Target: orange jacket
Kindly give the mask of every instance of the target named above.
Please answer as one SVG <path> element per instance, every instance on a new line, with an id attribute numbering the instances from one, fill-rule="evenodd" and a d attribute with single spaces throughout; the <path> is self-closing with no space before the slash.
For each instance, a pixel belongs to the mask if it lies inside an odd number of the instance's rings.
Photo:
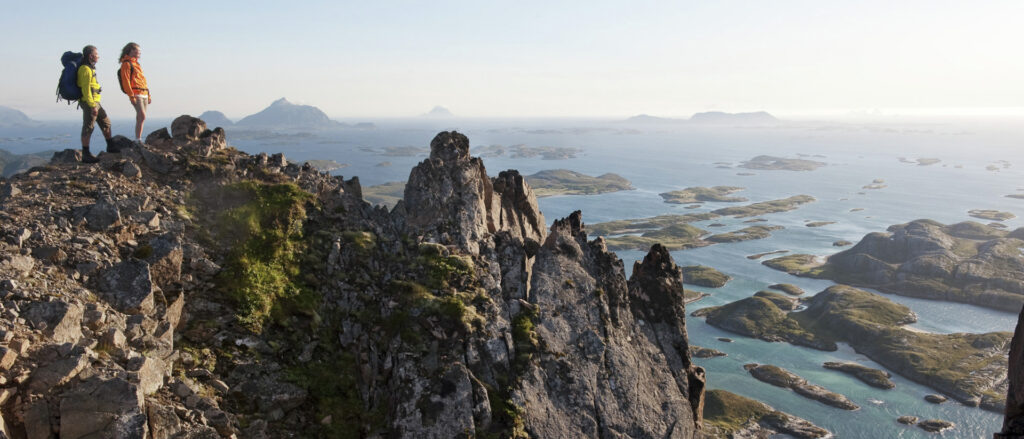
<path id="1" fill-rule="evenodd" d="M 131 89 L 130 97 L 140 94 L 145 94 L 151 96 L 143 71 L 136 57 L 126 57 L 121 60 L 121 66 L 119 72 L 121 83 L 126 85 L 126 87 Z"/>

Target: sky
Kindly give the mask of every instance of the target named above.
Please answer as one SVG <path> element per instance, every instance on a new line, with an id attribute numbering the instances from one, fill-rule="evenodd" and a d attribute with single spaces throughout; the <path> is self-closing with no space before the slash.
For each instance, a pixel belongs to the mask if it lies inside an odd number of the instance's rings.
<path id="1" fill-rule="evenodd" d="M 625 117 L 640 114 L 685 118 L 698 111 L 768 111 L 777 115 L 944 113 L 1024 115 L 1023 1 L 795 1 L 531 1 L 265 1 L 87 2 L 56 1 L 21 2 L 0 16 L 0 38 L 4 40 L 0 103 L 42 120 L 79 118 L 78 110 L 54 102 L 62 52 L 93 44 L 99 48 L 98 78 L 104 88 L 103 101 L 112 118 L 131 117 L 131 106 L 116 84 L 117 56 L 129 40 L 142 46 L 141 63 L 153 94 L 150 117 L 171 117 L 217 109 L 235 120 L 261 110 L 278 98 L 318 107 L 335 119 L 415 117 L 438 105 L 464 117 Z"/>

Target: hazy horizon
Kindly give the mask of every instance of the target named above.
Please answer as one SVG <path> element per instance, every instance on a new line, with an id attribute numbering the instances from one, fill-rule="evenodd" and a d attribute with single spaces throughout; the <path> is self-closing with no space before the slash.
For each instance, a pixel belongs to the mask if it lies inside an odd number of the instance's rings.
<path id="1" fill-rule="evenodd" d="M 94 43 L 100 50 L 99 79 L 105 90 L 104 103 L 112 117 L 132 112 L 114 77 L 121 47 L 130 40 L 142 45 L 141 62 L 153 91 L 151 118 L 218 110 L 235 120 L 258 111 L 282 96 L 296 103 L 314 105 L 334 119 L 415 117 L 440 104 L 460 117 L 553 117 L 614 118 L 644 114 L 678 118 L 709 110 L 733 112 L 766 111 L 781 117 L 863 114 L 957 114 L 1024 115 L 1024 60 L 1014 55 L 1024 31 L 1015 21 L 1024 14 L 1024 2 L 1000 1 L 967 4 L 914 1 L 896 3 L 877 1 L 838 4 L 805 1 L 704 3 L 700 2 L 519 2 L 513 7 L 462 1 L 358 3 L 307 6 L 185 1 L 171 8 L 141 2 L 129 8 L 102 5 L 89 13 L 90 30 L 84 33 L 72 2 L 27 3 L 0 18 L 0 32 L 9 42 L 0 80 L 8 86 L 0 104 L 20 110 L 37 120 L 76 119 L 79 111 L 53 101 L 61 53 Z"/>

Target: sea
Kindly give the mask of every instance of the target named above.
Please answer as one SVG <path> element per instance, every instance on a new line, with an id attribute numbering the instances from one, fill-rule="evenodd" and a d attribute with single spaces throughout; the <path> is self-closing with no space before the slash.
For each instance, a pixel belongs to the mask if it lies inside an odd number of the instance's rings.
<path id="1" fill-rule="evenodd" d="M 847 248 L 832 245 L 840 239 L 857 243 L 864 235 L 917 219 L 930 219 L 949 224 L 965 221 L 992 222 L 970 216 L 969 210 L 982 209 L 1024 215 L 1024 200 L 1006 195 L 1024 195 L 1024 125 L 1020 121 L 971 119 L 951 120 L 789 121 L 763 126 L 700 125 L 684 123 L 631 123 L 623 120 L 575 119 L 372 119 L 373 127 L 347 127 L 309 132 L 245 133 L 226 127 L 229 144 L 247 152 L 283 153 L 289 161 L 332 160 L 344 167 L 330 172 L 349 178 L 357 176 L 364 187 L 407 179 L 411 168 L 428 156 L 430 140 L 440 131 L 456 130 L 469 136 L 472 155 L 504 146 L 506 153 L 483 157 L 489 176 L 510 168 L 526 176 L 543 170 L 566 169 L 594 176 L 612 172 L 629 180 L 636 189 L 606 194 L 545 197 L 537 200 L 548 224 L 579 209 L 585 224 L 669 214 L 701 213 L 720 208 L 807 194 L 817 200 L 791 211 L 758 216 L 768 221 L 757 224 L 784 226 L 769 238 L 672 252 L 677 265 L 709 265 L 733 277 L 723 288 L 688 287 L 710 295 L 686 306 L 688 312 L 741 299 L 777 283 L 792 283 L 813 295 L 834 284 L 830 281 L 800 278 L 767 267 L 747 255 L 779 251 L 827 256 Z M 886 370 L 844 344 L 836 353 L 756 340 L 709 326 L 699 317 L 686 318 L 690 343 L 723 351 L 728 356 L 693 360 L 707 370 L 708 389 L 723 389 L 758 400 L 832 431 L 839 438 L 987 438 L 1000 429 L 1003 415 L 951 401 L 939 405 L 926 402 L 923 396 L 938 392 L 894 374 L 895 389 L 875 389 L 850 376 L 821 367 L 826 361 L 850 361 Z M 875 292 L 907 306 L 919 316 L 912 328 L 935 333 L 1014 331 L 1018 315 L 969 305 L 904 297 Z M 849 398 L 862 408 L 853 412 L 834 408 L 753 379 L 742 367 L 748 363 L 774 364 Z M 75 147 L 73 124 L 52 124 L 37 127 L 0 129 L 0 148 L 19 153 Z M 745 203 L 707 202 L 698 207 L 665 203 L 658 194 L 689 187 L 742 186 L 734 195 L 750 199 Z M 815 160 L 826 164 L 811 171 L 746 169 L 740 165 L 760 155 Z M 896 422 L 903 415 L 952 421 L 956 428 L 936 434 Z M 746 227 L 745 218 L 725 217 L 693 224 L 717 234 Z M 629 272 L 645 251 L 617 251 Z M 512 154 L 518 148 L 562 151 L 552 156 Z M 1024 220 L 1018 217 L 1000 221 L 1009 231 L 1024 226 Z M 115 122 L 115 132 L 130 132 L 130 121 Z M 808 222 L 833 221 L 821 227 L 807 227 Z M 150 122 L 148 132 L 166 122 Z"/>

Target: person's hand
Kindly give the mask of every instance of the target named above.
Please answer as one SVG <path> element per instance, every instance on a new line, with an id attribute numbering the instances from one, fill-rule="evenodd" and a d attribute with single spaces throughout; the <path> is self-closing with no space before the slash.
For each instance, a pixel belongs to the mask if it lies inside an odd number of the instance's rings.
<path id="1" fill-rule="evenodd" d="M 148 97 L 148 101 L 147 104 L 151 104 L 152 102 L 152 98 L 150 97 L 152 96 Z"/>
<path id="2" fill-rule="evenodd" d="M 133 96 L 129 98 L 131 104 L 135 104 L 136 102 L 136 98 Z"/>
<path id="3" fill-rule="evenodd" d="M 92 117 L 94 118 L 99 116 L 98 115 L 99 107 L 97 106 L 95 106 L 91 108 Z"/>

